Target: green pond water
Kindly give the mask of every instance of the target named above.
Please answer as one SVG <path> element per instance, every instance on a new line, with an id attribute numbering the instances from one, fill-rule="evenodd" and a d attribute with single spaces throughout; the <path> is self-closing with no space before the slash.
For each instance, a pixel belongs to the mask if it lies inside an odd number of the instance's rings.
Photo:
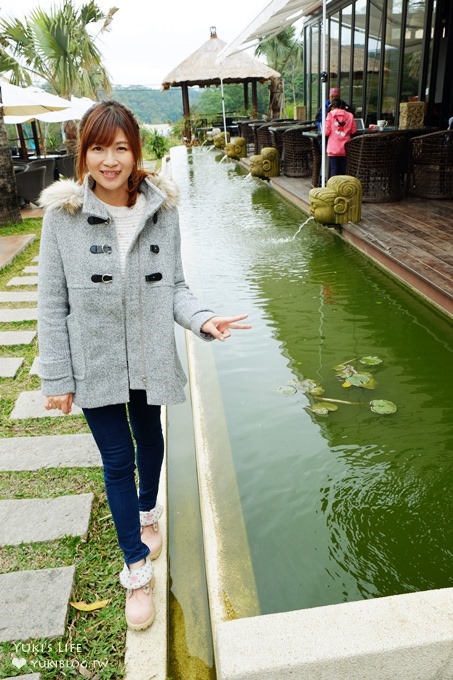
<path id="1" fill-rule="evenodd" d="M 219 155 L 209 150 L 172 149 L 171 171 L 181 190 L 181 226 L 186 279 L 207 305 L 225 315 L 248 312 L 254 330 L 238 333 L 226 343 L 213 343 L 261 610 L 270 613 L 401 593 L 452 586 L 452 511 L 453 447 L 451 326 L 448 321 L 372 264 L 325 227 L 310 222 L 297 232 L 307 216 L 278 196 L 267 183 L 246 176 L 237 163 L 219 161 Z M 377 383 L 374 390 L 344 386 L 333 368 L 348 359 L 357 371 L 371 371 Z M 309 407 L 316 402 L 301 382 L 309 378 L 325 389 L 324 398 L 351 401 L 325 416 L 314 414 Z M 390 416 L 370 412 L 370 400 L 392 400 L 399 410 Z M 359 364 L 359 357 L 378 356 L 383 363 L 369 367 Z"/>

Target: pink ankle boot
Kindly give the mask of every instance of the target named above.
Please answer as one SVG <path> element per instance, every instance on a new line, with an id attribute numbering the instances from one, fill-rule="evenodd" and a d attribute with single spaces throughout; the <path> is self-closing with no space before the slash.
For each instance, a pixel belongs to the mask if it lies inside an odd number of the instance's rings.
<path id="1" fill-rule="evenodd" d="M 139 567 L 131 569 L 125 564 L 120 574 L 120 584 L 127 589 L 126 598 L 125 616 L 128 627 L 133 630 L 143 630 L 149 627 L 153 623 L 155 616 L 155 610 L 152 591 L 155 582 L 152 563 L 148 555 L 143 565 Z"/>
<path id="2" fill-rule="evenodd" d="M 163 512 L 163 508 L 159 503 L 154 508 L 149 511 L 140 511 L 141 537 L 142 542 L 146 544 L 150 551 L 149 557 L 153 560 L 157 559 L 161 553 L 163 540 L 159 527 L 158 522 Z"/>

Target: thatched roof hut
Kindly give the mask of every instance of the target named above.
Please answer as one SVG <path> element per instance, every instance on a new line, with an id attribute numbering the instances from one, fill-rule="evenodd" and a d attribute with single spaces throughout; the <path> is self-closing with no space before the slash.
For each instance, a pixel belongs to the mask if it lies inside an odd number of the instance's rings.
<path id="1" fill-rule="evenodd" d="M 224 84 L 231 83 L 244 83 L 244 108 L 248 109 L 248 83 L 252 83 L 252 106 L 257 112 L 257 102 L 256 83 L 281 77 L 279 73 L 265 64 L 243 52 L 226 57 L 223 61 L 217 61 L 220 52 L 227 44 L 218 38 L 215 27 L 211 27 L 211 37 L 205 43 L 171 71 L 164 79 L 162 85 L 163 89 L 181 86 L 183 99 L 184 117 L 188 120 L 190 113 L 188 90 L 189 86 L 209 87 L 211 85 L 220 85 L 222 80 Z"/>

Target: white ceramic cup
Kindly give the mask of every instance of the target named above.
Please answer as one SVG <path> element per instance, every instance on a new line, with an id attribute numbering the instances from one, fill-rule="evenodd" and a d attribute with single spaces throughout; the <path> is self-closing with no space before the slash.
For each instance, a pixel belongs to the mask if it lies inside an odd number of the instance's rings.
<path id="1" fill-rule="evenodd" d="M 386 120 L 377 120 L 377 124 L 378 128 L 382 129 L 388 126 L 388 121 Z"/>

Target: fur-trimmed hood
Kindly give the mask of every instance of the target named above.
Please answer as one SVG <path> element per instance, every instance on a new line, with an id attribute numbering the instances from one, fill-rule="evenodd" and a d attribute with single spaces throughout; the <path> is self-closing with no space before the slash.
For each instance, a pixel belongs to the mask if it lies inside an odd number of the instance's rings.
<path id="1" fill-rule="evenodd" d="M 75 214 L 83 208 L 85 191 L 89 188 L 88 176 L 83 185 L 71 179 L 57 181 L 50 185 L 41 193 L 39 201 L 39 206 L 47 210 L 58 210 L 67 212 L 70 214 Z M 146 184 L 152 190 L 156 190 L 163 200 L 161 207 L 163 209 L 173 209 L 177 207 L 179 197 L 179 193 L 176 184 L 168 177 L 164 175 L 157 175 L 149 174 L 141 185 L 146 192 Z"/>

